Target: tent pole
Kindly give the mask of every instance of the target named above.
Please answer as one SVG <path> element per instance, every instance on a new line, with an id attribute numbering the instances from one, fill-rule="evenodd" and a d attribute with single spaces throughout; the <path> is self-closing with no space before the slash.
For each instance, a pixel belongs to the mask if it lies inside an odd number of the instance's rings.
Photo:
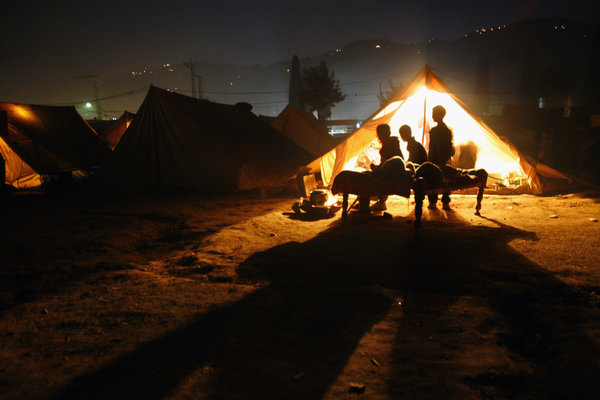
<path id="1" fill-rule="evenodd" d="M 427 101 L 427 97 L 425 94 L 424 98 L 424 102 L 423 121 L 422 140 L 421 142 L 424 146 L 425 142 L 426 127 L 427 123 L 426 119 Z"/>

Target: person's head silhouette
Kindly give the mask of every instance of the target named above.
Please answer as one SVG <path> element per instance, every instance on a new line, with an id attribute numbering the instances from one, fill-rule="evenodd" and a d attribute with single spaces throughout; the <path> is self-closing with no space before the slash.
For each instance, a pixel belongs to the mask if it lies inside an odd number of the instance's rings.
<path id="1" fill-rule="evenodd" d="M 446 111 L 444 107 L 440 105 L 436 106 L 432 109 L 432 119 L 437 123 L 443 122 L 443 118 L 445 117 L 446 113 Z"/>
<path id="2" fill-rule="evenodd" d="M 389 125 L 387 124 L 381 124 L 377 126 L 376 131 L 378 139 L 382 142 L 383 142 L 391 136 L 391 129 Z"/>
<path id="3" fill-rule="evenodd" d="M 408 141 L 412 136 L 412 131 L 409 125 L 402 125 L 399 130 L 400 138 L 401 136 L 402 140 L 408 142 Z"/>

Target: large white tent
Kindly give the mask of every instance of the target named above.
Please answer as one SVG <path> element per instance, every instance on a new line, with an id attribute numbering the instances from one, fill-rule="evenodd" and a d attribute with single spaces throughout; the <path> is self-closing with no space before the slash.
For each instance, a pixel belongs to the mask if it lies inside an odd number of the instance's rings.
<path id="1" fill-rule="evenodd" d="M 436 74 L 426 65 L 395 98 L 372 116 L 358 129 L 332 150 L 312 162 L 308 166 L 312 172 L 320 172 L 324 185 L 330 185 L 337 174 L 343 170 L 358 170 L 365 160 L 378 162 L 376 127 L 380 124 L 389 124 L 393 134 L 398 135 L 399 127 L 405 124 L 410 126 L 414 137 L 427 148 L 429 129 L 435 125 L 431 117 L 432 108 L 441 104 L 447 111 L 444 121 L 454 133 L 454 143 L 457 148 L 474 144 L 477 149 L 476 168 L 485 168 L 492 179 L 504 185 L 515 185 L 526 181 L 533 193 L 542 193 L 542 177 L 569 180 L 567 176 L 547 166 L 539 164 L 519 152 L 514 146 L 502 139 L 478 117 L 468 111 L 468 107 L 454 95 Z M 402 153 L 407 154 L 405 146 Z"/>

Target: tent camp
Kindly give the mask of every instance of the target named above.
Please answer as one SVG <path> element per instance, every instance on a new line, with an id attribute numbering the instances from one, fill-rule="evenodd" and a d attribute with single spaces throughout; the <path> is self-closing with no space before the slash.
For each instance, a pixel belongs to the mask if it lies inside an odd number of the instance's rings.
<path id="1" fill-rule="evenodd" d="M 41 185 L 41 175 L 52 175 L 77 170 L 91 169 L 100 166 L 106 159 L 110 152 L 109 148 L 94 132 L 73 107 L 62 107 L 5 103 L 0 103 L 0 112 L 6 113 L 6 124 L 0 128 L 0 149 L 6 165 L 6 174 L 5 183 L 18 188 L 29 188 Z"/>
<path id="2" fill-rule="evenodd" d="M 304 150 L 282 135 L 246 108 L 200 100 L 167 91 L 151 86 L 146 97 L 132 122 L 113 152 L 103 171 L 102 175 L 107 185 L 123 190 L 131 191 L 157 185 L 182 187 L 209 193 L 228 193 L 272 186 L 281 183 L 294 176 L 299 166 L 305 165 L 312 157 Z"/>
<path id="3" fill-rule="evenodd" d="M 98 132 L 99 136 L 107 143 L 112 151 L 116 146 L 134 118 L 135 114 L 126 111 L 105 130 L 102 133 Z"/>
<path id="4" fill-rule="evenodd" d="M 473 149 L 476 157 L 475 164 L 469 167 L 486 169 L 490 177 L 487 183 L 494 182 L 502 186 L 514 187 L 528 185 L 532 193 L 542 194 L 544 178 L 564 180 L 570 180 L 567 176 L 520 153 L 516 148 L 493 132 L 482 120 L 470 112 L 467 106 L 454 96 L 440 78 L 426 65 L 396 97 L 367 120 L 362 127 L 354 132 L 335 148 L 312 162 L 308 166 L 312 172 L 320 172 L 325 185 L 330 185 L 337 174 L 343 170 L 356 170 L 372 162 L 379 163 L 378 144 L 376 136 L 376 127 L 380 124 L 389 124 L 393 134 L 397 134 L 400 127 L 405 124 L 409 125 L 416 140 L 428 147 L 428 134 L 430 127 L 436 125 L 431 118 L 432 108 L 441 104 L 447 112 L 444 122 L 452 129 L 457 153 L 451 162 L 460 167 L 461 149 Z M 405 143 L 401 141 L 403 154 L 407 154 Z"/>
<path id="5" fill-rule="evenodd" d="M 319 157 L 327 152 L 337 145 L 340 141 L 332 137 L 325 126 L 319 122 L 313 114 L 307 111 L 296 108 L 291 105 L 287 105 L 277 117 L 260 116 L 274 128 L 315 157 Z"/>

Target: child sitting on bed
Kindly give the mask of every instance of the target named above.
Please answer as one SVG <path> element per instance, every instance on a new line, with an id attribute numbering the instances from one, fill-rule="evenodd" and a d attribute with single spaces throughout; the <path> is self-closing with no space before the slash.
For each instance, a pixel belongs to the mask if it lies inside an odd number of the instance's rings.
<path id="1" fill-rule="evenodd" d="M 403 158 L 398 137 L 396 136 L 391 136 L 391 127 L 387 124 L 381 124 L 377 126 L 376 131 L 378 139 L 381 144 L 380 155 L 382 165 L 389 159 L 393 157 L 398 157 Z M 387 209 L 386 202 L 388 196 L 379 196 L 378 200 L 374 205 L 369 208 L 373 211 L 383 211 Z M 371 169 L 375 170 L 379 167 L 374 164 L 371 164 Z"/>

